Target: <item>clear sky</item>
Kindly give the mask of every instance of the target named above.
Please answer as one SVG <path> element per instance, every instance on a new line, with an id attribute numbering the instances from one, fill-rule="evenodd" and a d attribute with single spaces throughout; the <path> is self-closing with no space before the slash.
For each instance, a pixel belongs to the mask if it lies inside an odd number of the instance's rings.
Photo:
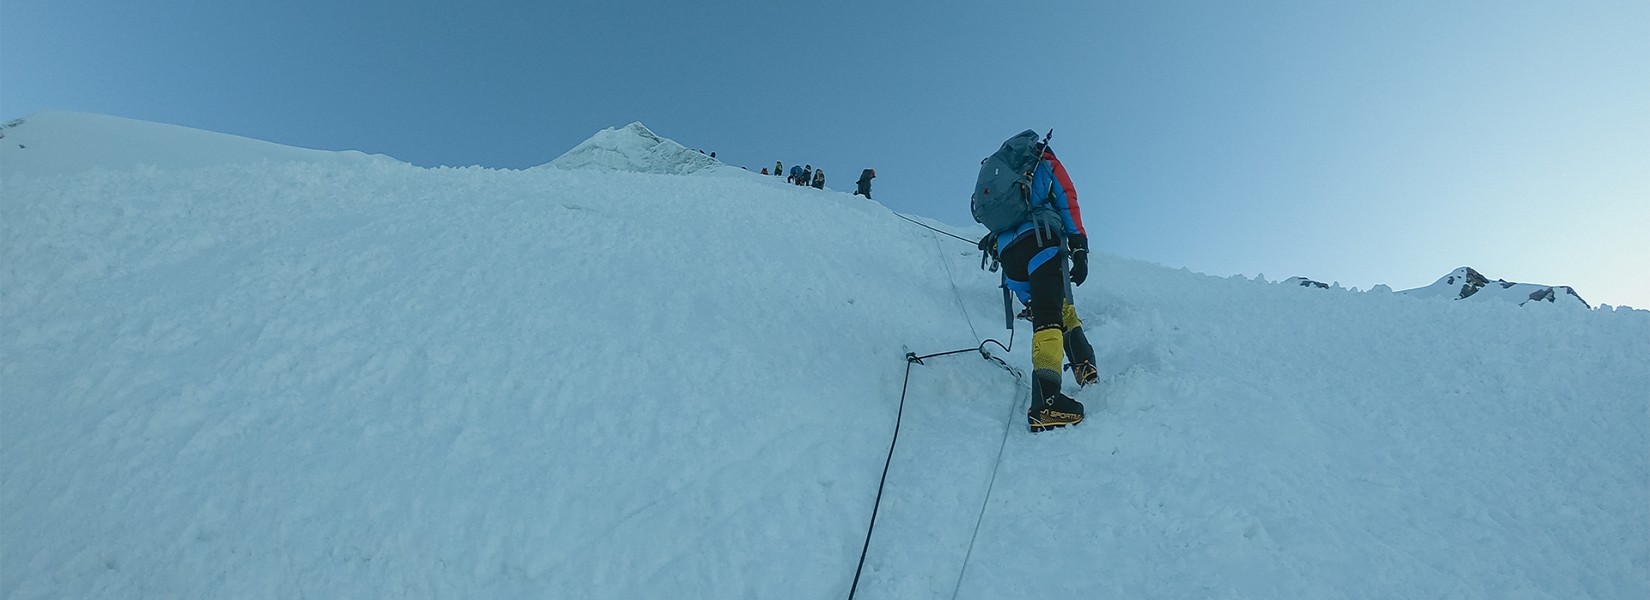
<path id="1" fill-rule="evenodd" d="M 170 123 L 311 148 L 381 153 L 417 164 L 519 168 L 545 163 L 600 129 L 640 120 L 656 132 L 754 171 L 777 160 L 824 167 L 831 187 L 849 190 L 862 167 L 878 168 L 874 197 L 894 209 L 964 225 L 977 162 L 1020 129 L 1055 130 L 1054 146 L 1074 176 L 1093 246 L 1116 254 L 1217 275 L 1303 276 L 1355 286 L 1420 287 L 1464 264 L 1495 278 L 1573 286 L 1589 301 L 1650 308 L 1650 7 L 1646 0 L 1138 2 L 566 2 L 6 0 L 0 4 L 0 117 L 15 119 L 43 109 L 76 110 Z"/>

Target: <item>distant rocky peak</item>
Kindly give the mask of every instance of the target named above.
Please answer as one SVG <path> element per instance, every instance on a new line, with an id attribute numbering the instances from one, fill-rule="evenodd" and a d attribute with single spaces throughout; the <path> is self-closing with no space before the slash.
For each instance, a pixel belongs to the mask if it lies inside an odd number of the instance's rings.
<path id="1" fill-rule="evenodd" d="M 1592 307 L 1570 287 L 1514 282 L 1500 279 L 1492 280 L 1470 267 L 1462 266 L 1439 278 L 1433 285 L 1397 292 L 1415 297 L 1431 298 L 1436 297 L 1458 300 L 1472 299 L 1476 301 L 1488 299 L 1511 302 L 1522 306 L 1532 302 L 1545 302 L 1555 304 L 1569 304 L 1590 308 Z"/>
<path id="2" fill-rule="evenodd" d="M 1282 283 L 1286 285 L 1297 285 L 1303 287 L 1326 289 L 1332 287 L 1328 284 L 1300 276 L 1285 279 Z"/>
<path id="3" fill-rule="evenodd" d="M 1486 277 L 1471 267 L 1464 266 L 1456 269 L 1441 279 L 1446 285 L 1461 285 L 1460 292 L 1458 298 L 1466 298 L 1472 296 L 1490 282 Z"/>

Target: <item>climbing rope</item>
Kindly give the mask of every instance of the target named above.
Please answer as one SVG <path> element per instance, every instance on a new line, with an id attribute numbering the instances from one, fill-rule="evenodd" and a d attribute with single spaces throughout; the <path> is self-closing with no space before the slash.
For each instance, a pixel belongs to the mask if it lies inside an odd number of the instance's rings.
<path id="1" fill-rule="evenodd" d="M 848 598 L 852 600 L 857 592 L 857 586 L 861 577 L 864 564 L 880 507 L 880 502 L 883 493 L 895 446 L 896 446 L 902 420 L 906 394 L 908 390 L 910 367 L 914 363 L 920 363 L 920 359 L 913 353 L 908 352 L 906 356 L 907 362 L 905 372 L 905 381 L 902 385 L 902 391 L 893 435 L 879 484 L 867 533 L 853 580 Z"/>
<path id="2" fill-rule="evenodd" d="M 879 483 L 867 531 L 848 598 L 852 600 L 857 593 L 857 587 L 862 575 L 892 460 L 900 433 L 912 364 L 925 364 L 924 360 L 978 351 L 982 358 L 1012 374 L 1021 385 L 1025 383 L 1024 374 L 1001 358 L 992 354 L 986 347 L 991 344 L 997 345 L 1005 355 L 1012 353 L 1015 332 L 1010 321 L 1010 339 L 1007 345 L 995 339 L 986 339 L 973 348 L 967 348 L 918 356 L 913 352 L 906 352 L 906 365 L 894 430 Z M 1003 433 L 986 492 L 952 596 L 954 600 L 960 590 L 985 513 L 988 507 L 1013 420 L 1014 411 L 1019 405 L 1019 395 L 1010 406 L 1010 415 L 1005 421 Z M 979 337 L 949 268 L 943 249 L 939 248 L 939 238 L 934 237 L 941 261 L 966 322 L 975 338 Z M 969 243 L 974 241 L 934 228 L 896 213 L 900 218 L 935 232 Z"/>
<path id="3" fill-rule="evenodd" d="M 909 222 L 930 230 L 970 244 L 977 244 L 977 240 L 971 240 L 930 226 L 905 216 L 899 213 L 895 212 L 896 216 Z"/>
<path id="4" fill-rule="evenodd" d="M 949 263 L 942 248 L 940 248 L 940 240 L 938 236 L 930 235 L 935 242 L 936 248 L 940 255 L 940 261 L 946 272 L 948 282 L 949 282 L 957 300 L 958 306 L 969 326 L 973 339 L 979 339 L 979 336 L 966 309 L 966 306 L 960 293 L 956 286 L 954 277 L 949 267 Z"/>
<path id="5" fill-rule="evenodd" d="M 980 357 L 991 361 L 1015 376 L 1016 381 L 1025 382 L 1025 375 L 985 349 L 985 345 L 996 345 L 1006 353 L 1010 353 L 1015 345 L 1015 337 L 1012 330 L 1008 334 L 1008 345 L 1004 346 L 1001 340 L 985 340 L 974 348 L 954 349 L 942 353 L 926 354 L 906 353 L 906 380 L 899 387 L 899 408 L 894 415 L 894 438 L 888 442 L 888 457 L 883 462 L 883 476 L 876 483 L 876 500 L 871 506 L 871 525 L 865 527 L 865 546 L 860 546 L 860 565 L 853 570 L 853 582 L 848 589 L 848 600 L 853 600 L 853 594 L 860 592 L 860 575 L 865 573 L 865 558 L 871 551 L 871 536 L 876 530 L 876 516 L 883 506 L 883 491 L 888 485 L 888 469 L 894 462 L 894 448 L 899 446 L 899 426 L 906 418 L 906 393 L 911 387 L 911 364 L 921 364 L 928 359 L 965 353 L 980 353 Z M 992 501 L 992 490 L 997 484 L 997 468 L 1003 464 L 1003 449 L 1008 443 L 1008 425 L 1003 425 L 1003 442 L 997 449 L 997 462 L 992 467 L 992 481 L 985 492 L 985 503 Z M 962 561 L 962 572 L 969 573 L 969 559 L 973 554 L 973 537 L 980 537 L 980 523 L 985 517 L 985 504 L 981 504 L 979 518 L 973 524 L 973 536 L 969 540 L 969 553 Z M 1014 408 L 1020 406 L 1020 397 L 1015 396 Z M 957 578 L 957 587 L 962 587 L 962 573 Z M 1008 422 L 1013 422 L 1013 412 L 1009 413 Z"/>
<path id="6" fill-rule="evenodd" d="M 998 472 L 1002 463 L 1002 457 L 1006 448 L 1006 443 L 1015 415 L 1020 405 L 1018 394 L 1010 407 L 1010 411 L 1007 419 L 1005 419 L 1003 433 L 986 492 L 969 542 L 964 561 L 959 573 L 951 598 L 955 600 L 958 596 L 969 565 L 971 561 L 972 552 L 986 512 L 989 506 Z"/>

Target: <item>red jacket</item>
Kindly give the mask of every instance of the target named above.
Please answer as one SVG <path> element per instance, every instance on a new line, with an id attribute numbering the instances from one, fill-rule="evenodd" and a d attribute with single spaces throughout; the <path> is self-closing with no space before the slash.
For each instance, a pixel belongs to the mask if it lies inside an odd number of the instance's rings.
<path id="1" fill-rule="evenodd" d="M 1086 233 L 1081 216 L 1077 193 L 1068 173 L 1061 163 L 1050 149 L 1045 148 L 1043 157 L 1050 165 L 1057 181 L 1062 187 L 1066 194 L 1069 211 L 1078 231 L 1086 237 Z"/>

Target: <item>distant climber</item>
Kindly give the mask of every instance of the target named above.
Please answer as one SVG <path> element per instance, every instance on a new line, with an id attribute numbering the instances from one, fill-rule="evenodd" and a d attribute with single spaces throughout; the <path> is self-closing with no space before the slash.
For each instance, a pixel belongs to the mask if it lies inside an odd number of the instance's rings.
<path id="1" fill-rule="evenodd" d="M 766 167 L 762 167 L 760 174 L 765 176 L 770 174 Z"/>
<path id="2" fill-rule="evenodd" d="M 783 169 L 781 161 L 776 161 L 774 168 L 772 173 L 776 176 L 783 174 Z"/>
<path id="3" fill-rule="evenodd" d="M 976 220 L 993 231 L 980 240 L 979 247 L 1002 262 L 1003 284 L 1030 308 L 1034 329 L 1032 344 L 1032 404 L 1028 412 L 1028 425 L 1033 432 L 1080 423 L 1084 417 L 1084 405 L 1061 392 L 1063 358 L 1070 358 L 1072 371 L 1079 385 L 1089 385 L 1099 380 L 1093 353 L 1071 300 L 1070 284 L 1081 285 L 1086 279 L 1088 268 L 1088 245 L 1074 186 L 1061 162 L 1034 131 L 1028 130 L 1005 141 L 998 151 L 983 161 L 970 206 Z"/>
<path id="4" fill-rule="evenodd" d="M 825 176 L 822 169 L 816 169 L 814 175 L 812 182 L 812 187 L 818 189 L 823 189 L 825 184 Z"/>
<path id="5" fill-rule="evenodd" d="M 813 169 L 809 163 L 803 167 L 801 175 L 796 184 L 800 186 L 808 186 L 812 180 Z"/>
<path id="6" fill-rule="evenodd" d="M 861 175 L 857 182 L 857 188 L 854 194 L 863 196 L 870 200 L 871 196 L 871 181 L 876 177 L 876 173 L 874 169 L 867 168 L 863 170 Z"/>
<path id="7" fill-rule="evenodd" d="M 793 165 L 790 170 L 787 180 L 789 183 L 796 184 L 802 178 L 803 170 L 801 166 Z"/>

